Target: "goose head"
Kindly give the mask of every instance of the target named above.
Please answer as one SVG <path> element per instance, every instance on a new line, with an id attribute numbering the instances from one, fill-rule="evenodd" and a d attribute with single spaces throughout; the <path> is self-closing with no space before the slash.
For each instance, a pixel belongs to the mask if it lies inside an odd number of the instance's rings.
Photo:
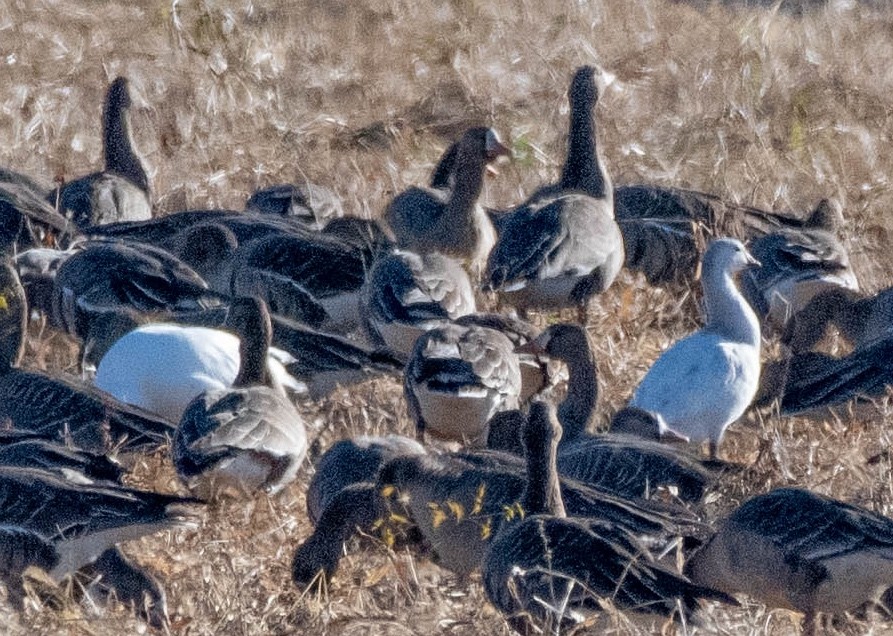
<path id="1" fill-rule="evenodd" d="M 585 65 L 578 68 L 573 77 L 568 90 L 568 98 L 571 103 L 590 104 L 594 106 L 599 97 L 600 89 L 598 80 L 601 73 L 596 67 L 589 65 Z"/>
<path id="2" fill-rule="evenodd" d="M 489 163 L 501 156 L 511 156 L 511 150 L 501 142 L 497 132 L 491 128 L 471 128 L 465 135 L 464 139 L 473 140 L 474 145 L 479 148 L 482 136 L 483 142 L 484 155 Z"/>
<path id="3" fill-rule="evenodd" d="M 816 206 L 803 225 L 808 228 L 819 229 L 834 231 L 843 226 L 844 220 L 841 203 L 835 199 L 823 198 Z"/>
<path id="4" fill-rule="evenodd" d="M 107 100 L 108 108 L 113 111 L 118 110 L 127 109 L 131 107 L 132 103 L 129 91 L 129 83 L 126 77 L 119 76 L 113 81 L 109 87 L 107 95 Z"/>
<path id="5" fill-rule="evenodd" d="M 544 354 L 563 361 L 573 360 L 587 354 L 591 349 L 588 337 L 585 331 L 581 326 L 570 323 L 563 323 L 550 326 L 535 338 L 514 350 L 519 353 Z"/>
<path id="6" fill-rule="evenodd" d="M 726 272 L 733 275 L 752 267 L 759 267 L 761 264 L 747 249 L 741 241 L 731 238 L 720 238 L 712 241 L 705 252 L 702 262 L 703 273 L 712 272 Z"/>

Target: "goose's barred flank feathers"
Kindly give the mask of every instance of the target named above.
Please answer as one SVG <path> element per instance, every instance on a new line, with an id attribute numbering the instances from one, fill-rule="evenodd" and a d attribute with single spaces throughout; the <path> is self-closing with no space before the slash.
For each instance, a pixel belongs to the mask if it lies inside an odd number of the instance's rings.
<path id="1" fill-rule="evenodd" d="M 816 616 L 823 612 L 834 614 L 855 610 L 867 603 L 878 600 L 890 587 L 893 580 L 893 520 L 865 509 L 798 488 L 780 488 L 747 500 L 723 522 L 713 538 L 689 559 L 685 570 L 693 580 L 731 594 L 745 593 L 774 607 L 790 608 L 804 613 L 804 633 L 814 634 Z"/>
<path id="2" fill-rule="evenodd" d="M 499 331 L 474 326 L 464 327 L 453 323 L 424 332 L 417 340 L 408 361 L 404 376 L 404 394 L 419 437 L 426 433 L 436 437 L 480 445 L 486 443 L 487 423 L 496 412 L 517 407 L 521 388 L 521 376 L 520 365 L 510 340 Z"/>
<path id="3" fill-rule="evenodd" d="M 476 308 L 474 293 L 470 279 L 457 261 L 436 252 L 422 255 L 400 250 L 378 259 L 367 277 L 362 297 L 363 319 L 370 338 L 374 341 L 406 356 L 412 351 L 417 338 L 425 331 L 474 312 Z"/>

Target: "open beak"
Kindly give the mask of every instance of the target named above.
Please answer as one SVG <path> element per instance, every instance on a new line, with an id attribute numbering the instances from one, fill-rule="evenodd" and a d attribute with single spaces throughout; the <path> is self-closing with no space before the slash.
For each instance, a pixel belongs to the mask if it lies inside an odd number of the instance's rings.
<path id="1" fill-rule="evenodd" d="M 753 256 L 750 252 L 746 250 L 745 252 L 747 264 L 751 267 L 761 267 L 762 265 L 760 261 Z"/>
<path id="2" fill-rule="evenodd" d="M 501 156 L 511 156 L 511 150 L 503 144 L 494 130 L 490 129 L 487 133 L 485 151 L 488 162 L 492 162 Z"/>

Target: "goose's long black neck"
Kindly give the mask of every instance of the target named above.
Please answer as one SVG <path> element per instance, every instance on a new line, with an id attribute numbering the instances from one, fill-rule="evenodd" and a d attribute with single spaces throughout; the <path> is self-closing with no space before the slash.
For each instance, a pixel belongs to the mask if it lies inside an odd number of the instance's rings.
<path id="1" fill-rule="evenodd" d="M 241 388 L 259 385 L 263 385 L 275 388 L 274 382 L 267 364 L 268 351 L 271 343 L 272 335 L 272 328 L 269 314 L 262 309 L 248 309 L 234 321 L 232 328 L 240 338 L 240 365 L 238 373 L 233 383 L 233 388 Z M 243 312 L 243 308 L 231 308 L 231 311 Z"/>
<path id="2" fill-rule="evenodd" d="M 530 408 L 529 419 L 524 431 L 526 461 L 527 467 L 527 480 L 522 505 L 527 515 L 546 514 L 562 517 L 566 515 L 561 493 L 557 467 L 557 450 L 561 435 L 561 429 L 554 417 L 552 407 L 541 402 L 534 402 Z"/>
<path id="3" fill-rule="evenodd" d="M 0 375 L 7 373 L 17 367 L 23 354 L 28 312 L 25 294 L 13 265 L 8 261 L 0 264 Z"/>
<path id="4" fill-rule="evenodd" d="M 599 162 L 597 150 L 594 103 L 579 101 L 571 103 L 570 127 L 568 138 L 568 150 L 565 164 L 562 171 L 560 185 L 562 189 L 581 191 L 595 198 L 603 198 L 610 194 L 611 185 Z"/>
<path id="5" fill-rule="evenodd" d="M 450 186 L 450 181 L 455 169 L 459 147 L 458 141 L 451 145 L 444 153 L 432 173 L 429 183 L 430 187 L 438 189 L 448 189 Z"/>
<path id="6" fill-rule="evenodd" d="M 595 361 L 590 349 L 587 345 L 582 351 L 579 359 L 565 361 L 568 367 L 567 395 L 558 408 L 558 418 L 564 431 L 563 440 L 567 442 L 575 439 L 584 434 L 595 409 L 597 400 L 597 375 Z"/>
<path id="7" fill-rule="evenodd" d="M 149 192 L 148 177 L 138 156 L 134 151 L 128 117 L 127 109 L 114 102 L 108 102 L 104 114 L 104 141 L 105 167 L 106 171 L 113 172 L 127 178 L 145 192 Z"/>
<path id="8" fill-rule="evenodd" d="M 484 157 L 468 148 L 460 148 L 456 158 L 454 183 L 451 195 L 446 204 L 446 210 L 448 218 L 459 220 L 469 218 L 473 215 L 478 199 L 482 190 L 485 165 Z"/>

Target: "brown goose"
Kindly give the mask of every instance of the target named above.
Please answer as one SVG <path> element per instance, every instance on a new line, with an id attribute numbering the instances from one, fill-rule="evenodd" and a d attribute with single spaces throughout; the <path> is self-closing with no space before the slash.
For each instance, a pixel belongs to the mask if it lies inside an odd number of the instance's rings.
<path id="1" fill-rule="evenodd" d="M 98 482 L 120 484 L 123 471 L 117 463 L 106 456 L 77 450 L 30 434 L 8 432 L 0 434 L 0 466 L 34 468 L 49 472 L 74 484 L 87 485 Z M 110 547 L 94 561 L 79 570 L 77 575 L 93 579 L 88 590 L 103 598 L 112 595 L 119 601 L 132 606 L 151 626 L 161 629 L 167 622 L 167 602 L 163 587 L 151 574 L 125 557 L 118 547 Z M 49 571 L 57 564 L 60 555 L 53 543 L 34 531 L 17 525 L 0 528 L 0 580 L 4 581 L 8 591 L 7 598 L 14 606 L 19 606 L 23 593 L 21 582 L 22 571 L 30 565 Z"/>
<path id="2" fill-rule="evenodd" d="M 496 239 L 495 231 L 488 217 L 478 203 L 487 162 L 500 155 L 510 154 L 508 149 L 501 144 L 494 130 L 487 128 L 471 128 L 464 134 L 457 147 L 451 187 L 437 188 L 412 187 L 396 196 L 389 204 L 384 215 L 396 238 L 398 247 L 419 253 L 438 252 L 469 262 L 474 272 L 480 272 Z"/>
<path id="3" fill-rule="evenodd" d="M 609 179 L 600 162 L 596 145 L 594 111 L 598 98 L 598 70 L 586 65 L 575 72 L 569 91 L 571 114 L 567 158 L 559 185 L 546 187 L 500 220 L 500 236 L 490 255 L 484 280 L 486 288 L 499 292 L 507 301 L 524 313 L 528 309 L 552 309 L 571 306 L 579 307 L 581 323 L 590 299 L 610 286 L 623 264 L 623 239 L 614 217 L 613 190 Z"/>
<path id="4" fill-rule="evenodd" d="M 788 212 L 774 212 L 726 201 L 713 194 L 682 188 L 649 184 L 617 186 L 614 191 L 615 213 L 623 235 L 625 250 L 625 265 L 629 270 L 642 272 L 650 285 L 682 284 L 686 286 L 697 277 L 697 268 L 709 236 L 731 236 L 746 242 L 779 232 L 798 232 L 812 226 L 815 212 L 805 215 Z M 822 201 L 816 210 L 822 210 L 828 203 Z"/>
<path id="5" fill-rule="evenodd" d="M 467 574 L 479 568 L 490 540 L 504 521 L 507 509 L 516 510 L 526 483 L 523 459 L 508 454 L 480 450 L 446 454 L 400 454 L 380 466 L 375 483 L 355 483 L 339 490 L 321 513 L 314 532 L 297 550 L 293 562 L 293 578 L 298 585 L 307 585 L 322 571 L 327 577 L 335 573 L 346 539 L 353 535 L 357 527 L 381 534 L 385 537 L 420 535 L 433 549 L 442 566 L 460 574 Z M 701 532 L 700 524 L 675 507 L 667 511 L 650 502 L 627 500 L 584 486 L 573 480 L 561 479 L 562 494 L 569 514 L 596 517 L 641 537 L 654 546 L 665 546 L 680 536 Z"/>
<path id="6" fill-rule="evenodd" d="M 55 275 L 51 318 L 54 325 L 83 341 L 90 330 L 90 323 L 103 314 L 123 309 L 146 313 L 177 311 L 192 311 L 217 306 L 226 298 L 209 288 L 206 282 L 191 268 L 166 250 L 137 242 L 95 239 L 85 242 L 59 265 Z"/>
<path id="7" fill-rule="evenodd" d="M 372 341 L 385 346 L 405 356 L 410 354 L 418 338 L 423 332 L 476 311 L 473 287 L 467 273 L 456 260 L 436 252 L 421 255 L 402 250 L 397 250 L 377 260 L 367 278 L 362 295 L 363 319 Z"/>
<path id="8" fill-rule="evenodd" d="M 488 547 L 482 566 L 484 586 L 488 597 L 519 633 L 527 633 L 530 625 L 543 632 L 556 633 L 566 626 L 581 622 L 584 614 L 601 611 L 606 601 L 618 609 L 674 616 L 679 608 L 691 622 L 699 598 L 735 602 L 727 595 L 694 583 L 658 562 L 644 542 L 628 529 L 596 518 L 567 516 L 563 500 L 556 462 L 561 431 L 553 404 L 542 400 L 533 400 L 523 432 L 528 478 L 519 504 L 524 513 L 519 520 L 504 522 Z"/>
<path id="9" fill-rule="evenodd" d="M 306 430 L 300 414 L 284 393 L 276 389 L 266 363 L 272 335 L 271 319 L 263 301 L 255 298 L 238 298 L 231 303 L 226 325 L 240 335 L 239 371 L 231 387 L 205 391 L 195 398 L 185 409 L 172 441 L 172 455 L 177 472 L 193 491 L 206 498 L 227 491 L 250 494 L 261 489 L 275 494 L 294 479 L 307 450 Z"/>
<path id="10" fill-rule="evenodd" d="M 843 224 L 843 215 L 839 204 L 834 201 L 822 200 L 801 228 L 782 228 L 772 233 L 753 240 L 749 246 L 750 252 L 763 265 L 742 275 L 742 291 L 767 328 L 782 331 L 790 318 L 800 312 L 815 295 L 830 289 L 845 289 L 858 291 L 860 285 L 850 264 L 848 253 L 836 234 Z"/>
<path id="11" fill-rule="evenodd" d="M 323 186 L 307 182 L 276 185 L 256 190 L 246 202 L 245 213 L 269 214 L 296 218 L 311 227 L 319 229 L 332 219 L 342 217 L 344 213 L 341 202 L 332 190 Z"/>
<path id="12" fill-rule="evenodd" d="M 126 580 L 128 575 L 148 576 L 127 562 L 115 547 L 118 543 L 175 527 L 196 527 L 198 500 L 136 490 L 108 482 L 97 484 L 77 484 L 51 471 L 15 466 L 0 466 L 0 499 L 3 503 L 3 511 L 0 515 L 0 575 L 13 602 L 21 602 L 21 573 L 29 564 L 44 568 L 56 582 L 94 562 L 94 569 L 109 574 L 111 584 L 120 584 L 121 599 L 135 602 L 138 609 L 146 611 L 150 619 L 161 624 L 165 622 L 164 607 L 144 608 L 142 594 L 131 596 L 133 590 L 145 591 L 163 601 L 163 593 L 157 585 L 145 584 L 137 579 Z M 159 596 L 151 594 L 154 589 L 160 590 Z"/>
<path id="13" fill-rule="evenodd" d="M 27 306 L 24 293 L 15 270 L 8 261 L 0 265 L 0 418 L 7 420 L 13 429 L 32 432 L 48 438 L 72 442 L 75 446 L 100 453 L 117 446 L 124 450 L 134 450 L 166 444 L 174 426 L 163 418 L 119 402 L 109 395 L 71 376 L 21 369 L 17 367 L 23 353 Z"/>
<path id="14" fill-rule="evenodd" d="M 521 385 L 520 365 L 511 341 L 499 331 L 475 326 L 470 327 L 448 324 L 425 332 L 416 342 L 406 367 L 404 378 L 404 394 L 420 440 L 424 433 L 443 439 L 460 441 L 473 445 L 484 445 L 487 437 L 487 423 L 497 411 L 517 408 Z"/>
<path id="15" fill-rule="evenodd" d="M 360 294 L 368 270 L 377 253 L 366 253 L 355 244 L 342 241 L 333 235 L 305 230 L 303 232 L 273 233 L 242 245 L 234 256 L 231 289 L 235 296 L 251 295 L 263 298 L 273 312 L 317 328 L 321 327 L 341 333 L 360 327 Z M 376 244 L 375 249 L 387 249 Z"/>
<path id="16" fill-rule="evenodd" d="M 72 220 L 81 229 L 91 226 L 123 221 L 141 221 L 151 218 L 152 213 L 148 177 L 139 157 L 133 147 L 128 114 L 131 102 L 127 79 L 119 76 L 110 85 L 106 96 L 103 114 L 103 132 L 105 163 L 104 170 L 69 182 L 58 192 L 52 192 L 48 197 L 49 201 L 60 209 L 70 211 Z"/>
<path id="17" fill-rule="evenodd" d="M 694 582 L 731 594 L 744 593 L 771 606 L 792 609 L 804 613 L 803 634 L 816 634 L 816 619 L 820 613 L 841 614 L 877 600 L 893 585 L 893 520 L 867 510 L 797 488 L 781 488 L 749 499 L 727 518 L 711 540 L 690 558 L 684 569 Z"/>

